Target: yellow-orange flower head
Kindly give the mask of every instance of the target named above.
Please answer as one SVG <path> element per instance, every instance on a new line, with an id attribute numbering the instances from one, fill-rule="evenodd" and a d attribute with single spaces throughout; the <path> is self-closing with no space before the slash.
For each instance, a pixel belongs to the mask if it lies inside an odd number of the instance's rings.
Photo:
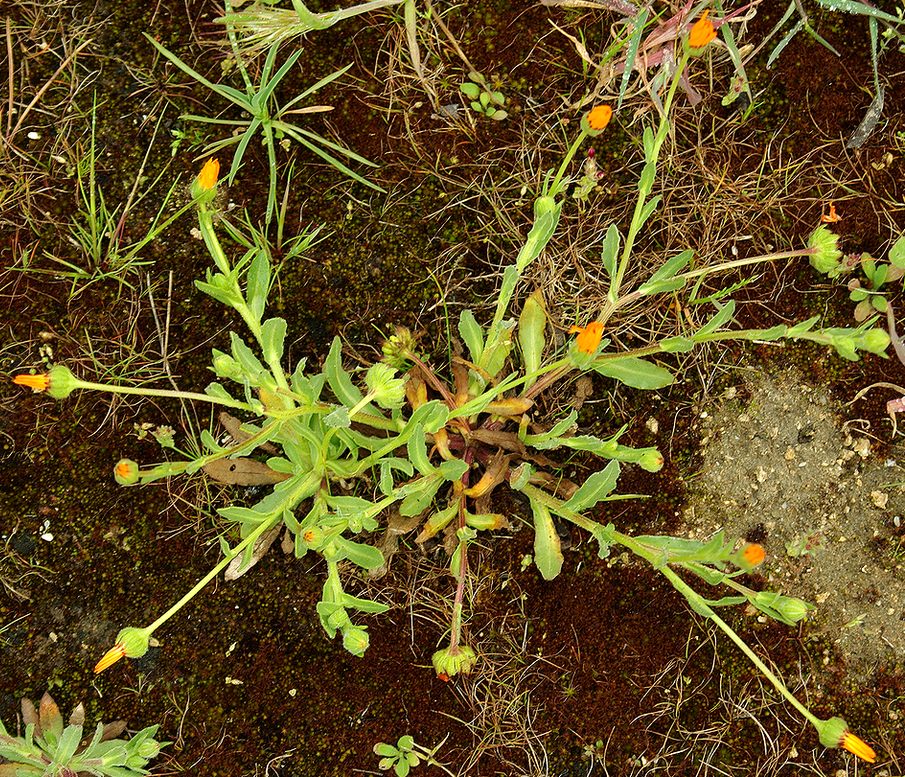
<path id="1" fill-rule="evenodd" d="M 220 166 L 219 160 L 215 158 L 206 161 L 199 174 L 197 179 L 198 185 L 202 191 L 208 191 L 214 188 L 217 184 L 219 174 Z"/>
<path id="2" fill-rule="evenodd" d="M 601 131 L 606 128 L 612 116 L 613 110 L 609 105 L 602 104 L 594 106 L 587 115 L 587 122 L 591 129 L 597 131 Z"/>
<path id="3" fill-rule="evenodd" d="M 602 323 L 598 321 L 594 321 L 583 327 L 573 326 L 569 331 L 572 333 L 577 333 L 576 344 L 579 351 L 586 354 L 593 355 L 596 351 L 601 341 L 604 327 Z"/>
<path id="4" fill-rule="evenodd" d="M 688 39 L 688 44 L 691 49 L 701 49 L 714 40 L 717 34 L 713 24 L 708 20 L 709 10 L 705 10 L 700 18 L 691 28 Z"/>
<path id="5" fill-rule="evenodd" d="M 754 543 L 750 543 L 743 548 L 742 555 L 744 560 L 750 567 L 755 567 L 764 562 L 766 556 L 764 548 L 760 544 Z"/>
<path id="6" fill-rule="evenodd" d="M 868 763 L 874 763 L 876 759 L 876 754 L 873 749 L 856 735 L 847 730 L 843 735 L 840 746 Z"/>
<path id="7" fill-rule="evenodd" d="M 31 388 L 35 392 L 42 392 L 47 391 L 50 385 L 49 375 L 45 373 L 40 374 L 23 374 L 17 375 L 12 379 L 14 384 Z"/>

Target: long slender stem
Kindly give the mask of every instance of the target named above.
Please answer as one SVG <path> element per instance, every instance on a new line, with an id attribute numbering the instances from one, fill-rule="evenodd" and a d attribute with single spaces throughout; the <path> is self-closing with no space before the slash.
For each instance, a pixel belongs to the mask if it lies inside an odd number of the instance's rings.
<path id="1" fill-rule="evenodd" d="M 201 590 L 223 569 L 245 550 L 248 546 L 256 542 L 258 538 L 275 525 L 282 516 L 282 508 L 275 512 L 258 526 L 184 595 L 160 617 L 147 627 L 146 632 L 151 634 L 173 616 Z"/>
<path id="2" fill-rule="evenodd" d="M 615 276 L 612 280 L 608 296 L 609 305 L 601 315 L 601 321 L 605 322 L 612 313 L 612 307 L 617 303 L 622 282 L 627 269 L 635 239 L 642 226 L 641 218 L 651 187 L 639 187 L 638 196 L 618 268 Z M 659 127 L 653 142 L 653 146 L 645 157 L 645 165 L 656 165 L 660 150 L 668 132 L 670 109 L 683 72 L 690 56 L 689 52 L 686 48 L 677 66 L 664 105 Z"/>
<path id="3" fill-rule="evenodd" d="M 88 389 L 116 394 L 167 397 L 204 402 L 250 411 L 254 410 L 248 403 L 237 400 L 229 400 L 214 396 L 201 393 L 139 387 L 122 386 L 110 384 L 104 384 L 86 381 L 79 379 L 77 388 L 82 389 Z"/>

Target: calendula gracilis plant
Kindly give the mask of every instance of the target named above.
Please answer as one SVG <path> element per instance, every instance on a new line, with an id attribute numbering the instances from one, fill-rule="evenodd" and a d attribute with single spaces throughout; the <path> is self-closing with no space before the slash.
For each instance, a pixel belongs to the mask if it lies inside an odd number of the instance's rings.
<path id="1" fill-rule="evenodd" d="M 823 721 L 811 713 L 718 614 L 719 609 L 744 603 L 787 625 L 803 620 L 812 606 L 797 598 L 748 588 L 738 578 L 764 560 L 760 545 L 738 544 L 721 532 L 705 541 L 650 535 L 633 536 L 589 516 L 600 502 L 634 498 L 616 491 L 622 466 L 632 464 L 654 473 L 664 465 L 660 451 L 623 444 L 624 424 L 604 438 L 579 432 L 575 410 L 541 426 L 531 416 L 537 398 L 558 382 L 589 372 L 636 389 L 655 390 L 672 384 L 676 376 L 652 358 L 723 340 L 808 340 L 834 348 L 843 358 L 858 359 L 862 351 L 883 355 L 890 337 L 870 319 L 857 328 L 818 329 L 816 319 L 764 329 L 732 329 L 734 302 L 716 305 L 712 319 L 692 333 L 659 339 L 632 350 L 617 350 L 604 335 L 609 322 L 648 296 L 675 294 L 704 275 L 798 256 L 821 262 L 838 250 L 828 231 L 820 229 L 805 248 L 696 268 L 692 249 L 666 259 L 651 276 L 636 283 L 633 250 L 661 197 L 653 194 L 660 154 L 670 129 L 670 113 L 683 71 L 717 34 L 705 14 L 684 39 L 658 124 L 643 131 L 644 164 L 636 190 L 633 216 L 625 236 L 612 224 L 603 239 L 601 261 L 610 282 L 605 304 L 592 320 L 575 323 L 576 337 L 564 347 L 554 345 L 541 291 L 532 294 L 513 312 L 519 282 L 556 234 L 574 156 L 585 140 L 604 131 L 613 114 L 608 105 L 597 105 L 582 117 L 580 129 L 555 172 L 550 170 L 533 205 L 533 222 L 518 255 L 504 268 L 492 318 L 483 324 L 467 309 L 458 317 L 457 328 L 466 351 L 440 367 L 422 353 L 410 332 L 400 329 L 383 344 L 383 359 L 358 373 L 344 367 L 340 340 L 335 338 L 320 369 L 301 363 L 285 368 L 286 320 L 267 315 L 267 298 L 273 279 L 267 252 L 251 243 L 237 260 L 219 235 L 232 231 L 216 200 L 218 164 L 210 159 L 191 187 L 200 231 L 214 265 L 196 287 L 236 312 L 244 325 L 242 333 L 231 332 L 229 351 L 213 351 L 212 369 L 218 379 L 199 393 L 89 383 L 60 365 L 44 375 L 19 376 L 15 381 L 62 398 L 77 390 L 171 396 L 239 411 L 247 418 L 231 446 L 220 445 L 211 432 L 202 432 L 198 455 L 143 468 L 125 458 L 116 467 L 116 479 L 128 485 L 193 473 L 218 461 L 245 457 L 268 442 L 266 465 L 276 485 L 252 507 L 222 507 L 218 513 L 236 528 L 221 540 L 223 559 L 173 606 L 148 626 L 124 628 L 95 670 L 102 671 L 121 658 L 143 656 L 153 634 L 225 567 L 240 571 L 253 563 L 258 542 L 283 526 L 292 538 L 296 557 L 317 554 L 324 560 L 325 580 L 316 612 L 329 639 L 340 635 L 345 649 L 360 657 L 369 649 L 367 617 L 387 611 L 385 604 L 350 594 L 343 583 L 350 566 L 372 571 L 385 563 L 381 551 L 365 541 L 391 510 L 420 521 L 419 543 L 443 532 L 450 548 L 449 571 L 455 582 L 447 642 L 433 654 L 433 667 L 444 680 L 473 668 L 480 657 L 465 639 L 465 591 L 473 543 L 480 534 L 507 526 L 508 516 L 494 511 L 494 490 L 504 487 L 523 494 L 530 506 L 534 532 L 534 564 L 547 581 L 559 575 L 564 560 L 554 519 L 574 524 L 593 538 L 602 559 L 620 545 L 664 576 L 698 615 L 713 622 L 816 729 L 825 747 L 844 747 L 871 762 L 875 755 L 837 716 Z M 604 466 L 580 483 L 570 482 L 554 464 L 555 451 L 583 451 L 602 460 Z M 689 580 L 724 590 L 715 598 L 701 594 Z"/>

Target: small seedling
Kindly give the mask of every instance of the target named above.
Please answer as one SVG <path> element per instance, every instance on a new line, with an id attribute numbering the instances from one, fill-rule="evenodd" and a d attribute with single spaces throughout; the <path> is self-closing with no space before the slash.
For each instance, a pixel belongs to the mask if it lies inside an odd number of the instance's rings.
<path id="1" fill-rule="evenodd" d="M 492 89 L 483 76 L 476 71 L 470 71 L 469 79 L 460 85 L 460 89 L 470 101 L 470 107 L 476 112 L 497 121 L 507 118 L 508 112 L 502 109 L 507 101 L 502 92 Z"/>
<path id="2" fill-rule="evenodd" d="M 398 739 L 396 745 L 380 742 L 375 745 L 373 749 L 374 753 L 382 758 L 377 767 L 384 772 L 393 769 L 396 777 L 405 777 L 409 774 L 411 769 L 417 766 L 422 762 L 439 768 L 448 774 L 453 774 L 432 757 L 443 743 L 430 750 L 415 743 L 412 736 L 404 735 Z"/>

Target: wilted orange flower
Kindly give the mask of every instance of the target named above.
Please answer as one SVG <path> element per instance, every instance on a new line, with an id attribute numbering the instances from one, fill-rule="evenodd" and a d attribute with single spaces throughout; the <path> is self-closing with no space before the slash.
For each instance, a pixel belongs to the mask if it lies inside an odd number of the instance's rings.
<path id="1" fill-rule="evenodd" d="M 692 27 L 689 33 L 688 42 L 689 47 L 693 49 L 703 48 L 716 37 L 716 31 L 712 23 L 708 19 L 709 9 L 704 11 L 701 17 Z"/>
<path id="2" fill-rule="evenodd" d="M 841 220 L 843 218 L 837 212 L 834 204 L 831 200 L 828 205 L 829 209 L 829 214 L 822 214 L 821 219 L 821 223 L 835 223 Z"/>
<path id="3" fill-rule="evenodd" d="M 846 730 L 839 745 L 853 754 L 869 763 L 874 763 L 876 759 L 876 754 L 874 750 L 856 735 Z"/>
<path id="4" fill-rule="evenodd" d="M 207 159 L 198 176 L 198 185 L 204 191 L 208 191 L 214 188 L 217 184 L 220 166 L 218 159 Z"/>
<path id="5" fill-rule="evenodd" d="M 13 378 L 13 382 L 18 385 L 29 387 L 36 392 L 42 392 L 48 390 L 50 383 L 49 375 L 47 373 L 37 374 L 38 375 L 26 374 L 17 375 Z"/>
<path id="6" fill-rule="evenodd" d="M 97 674 L 103 671 L 125 657 L 126 653 L 126 649 L 124 644 L 121 642 L 115 645 L 109 650 L 95 666 L 93 672 Z"/>
<path id="7" fill-rule="evenodd" d="M 590 128 L 596 131 L 601 131 L 606 128 L 612 116 L 613 111 L 609 105 L 601 104 L 591 109 L 587 116 L 587 121 Z"/>
<path id="8" fill-rule="evenodd" d="M 744 560 L 752 567 L 760 565 L 765 559 L 766 554 L 764 549 L 760 544 L 754 543 L 750 543 L 743 549 L 742 553 Z"/>
<path id="9" fill-rule="evenodd" d="M 584 327 L 573 326 L 569 331 L 570 334 L 577 333 L 576 344 L 579 351 L 588 354 L 593 354 L 597 349 L 602 338 L 603 330 L 603 324 L 597 321 L 593 321 Z"/>

